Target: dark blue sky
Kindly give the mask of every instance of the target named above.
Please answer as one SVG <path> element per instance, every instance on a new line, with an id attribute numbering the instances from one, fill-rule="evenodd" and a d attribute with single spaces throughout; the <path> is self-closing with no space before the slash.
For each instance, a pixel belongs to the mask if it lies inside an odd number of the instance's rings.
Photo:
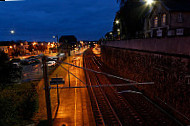
<path id="1" fill-rule="evenodd" d="M 116 12 L 119 8 L 119 4 L 117 4 L 116 0 L 24 0 L 26 1 L 12 2 L 0 2 L 0 40 L 16 40 L 39 41 L 53 41 L 52 36 L 57 34 L 59 35 L 75 35 L 78 40 L 98 40 L 103 36 L 104 36 L 106 32 L 111 31 L 114 18 Z M 11 36 L 10 31 L 10 30 L 15 30 L 15 34 Z"/>

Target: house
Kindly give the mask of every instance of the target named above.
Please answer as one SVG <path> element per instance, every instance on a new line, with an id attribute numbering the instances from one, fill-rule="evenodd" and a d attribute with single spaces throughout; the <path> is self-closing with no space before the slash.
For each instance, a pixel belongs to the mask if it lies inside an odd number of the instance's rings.
<path id="1" fill-rule="evenodd" d="M 145 21 L 144 30 L 144 34 L 146 38 L 153 37 L 163 37 L 182 36 L 189 36 L 190 34 L 190 2 L 187 0 L 157 0 L 159 1 L 155 2 L 154 6 L 149 14 L 146 18 Z"/>
<path id="2" fill-rule="evenodd" d="M 8 42 L 0 42 L 0 50 L 3 51 L 8 54 L 9 52 L 9 47 L 10 49 L 9 44 Z"/>

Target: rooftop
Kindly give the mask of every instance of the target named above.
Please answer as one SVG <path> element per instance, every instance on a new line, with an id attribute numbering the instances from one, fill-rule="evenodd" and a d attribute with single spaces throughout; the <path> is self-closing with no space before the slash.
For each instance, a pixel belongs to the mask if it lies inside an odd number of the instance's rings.
<path id="1" fill-rule="evenodd" d="M 163 4 L 166 8 L 167 9 L 170 11 L 190 11 L 190 0 L 159 0 L 162 4 L 163 2 Z"/>

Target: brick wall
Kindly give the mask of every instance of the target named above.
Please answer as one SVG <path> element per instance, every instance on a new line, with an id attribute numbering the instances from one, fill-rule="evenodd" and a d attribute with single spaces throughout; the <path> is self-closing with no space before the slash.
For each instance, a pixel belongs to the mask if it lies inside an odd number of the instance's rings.
<path id="1" fill-rule="evenodd" d="M 173 28 L 180 28 L 180 27 L 184 28 L 182 27 L 186 28 L 190 28 L 190 13 L 188 12 L 183 12 L 182 14 L 183 22 L 178 22 L 178 17 L 180 13 L 181 12 L 175 12 L 171 13 L 171 22 L 170 26 Z"/>
<path id="2" fill-rule="evenodd" d="M 143 45 L 134 44 L 134 43 L 130 46 L 122 46 L 122 44 L 116 44 L 117 42 L 112 42 L 112 47 L 105 44 L 102 47 L 102 61 L 111 68 L 118 72 L 121 76 L 140 82 L 155 82 L 155 85 L 148 85 L 138 86 L 138 88 L 147 94 L 150 98 L 158 100 L 165 102 L 189 118 L 190 118 L 190 108 L 188 107 L 190 103 L 190 84 L 188 84 L 188 77 L 190 74 L 190 58 L 186 55 L 179 55 L 173 51 L 174 48 L 166 44 L 164 49 L 164 53 L 160 52 L 159 48 L 150 48 L 156 45 L 147 43 L 149 46 L 143 50 Z M 152 52 L 153 49 L 158 49 L 155 53 L 155 51 Z M 168 48 L 172 50 L 169 51 L 165 50 Z M 118 46 L 114 47 L 113 43 Z M 163 43 L 159 47 L 164 46 Z M 173 53 L 165 53 L 170 51 Z M 121 45 L 122 48 L 117 47 Z M 134 47 L 137 45 L 138 49 Z M 130 41 L 135 41 L 134 39 Z M 186 54 L 190 53 L 183 53 Z M 175 51 L 178 52 L 178 50 Z"/>
<path id="3" fill-rule="evenodd" d="M 130 49 L 135 50 L 147 51 L 154 52 L 167 53 L 172 54 L 183 55 L 190 56 L 190 37 L 176 37 L 174 38 L 163 38 L 159 39 L 155 38 L 149 39 L 136 39 L 132 40 L 118 41 L 113 41 L 103 42 L 102 45 L 114 47 Z"/>

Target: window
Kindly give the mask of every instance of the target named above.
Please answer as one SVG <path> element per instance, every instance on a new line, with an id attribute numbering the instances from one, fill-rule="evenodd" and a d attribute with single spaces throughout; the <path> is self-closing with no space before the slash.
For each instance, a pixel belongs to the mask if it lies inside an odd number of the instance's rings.
<path id="1" fill-rule="evenodd" d="M 179 13 L 177 21 L 180 23 L 183 22 L 183 17 L 182 13 Z"/>
<path id="2" fill-rule="evenodd" d="M 176 35 L 184 35 L 184 29 L 180 28 L 182 29 L 176 29 Z"/>
<path id="3" fill-rule="evenodd" d="M 162 25 L 166 25 L 166 14 L 163 14 L 162 17 Z"/>
<path id="4" fill-rule="evenodd" d="M 154 27 L 158 27 L 158 18 L 157 15 L 154 19 Z"/>

